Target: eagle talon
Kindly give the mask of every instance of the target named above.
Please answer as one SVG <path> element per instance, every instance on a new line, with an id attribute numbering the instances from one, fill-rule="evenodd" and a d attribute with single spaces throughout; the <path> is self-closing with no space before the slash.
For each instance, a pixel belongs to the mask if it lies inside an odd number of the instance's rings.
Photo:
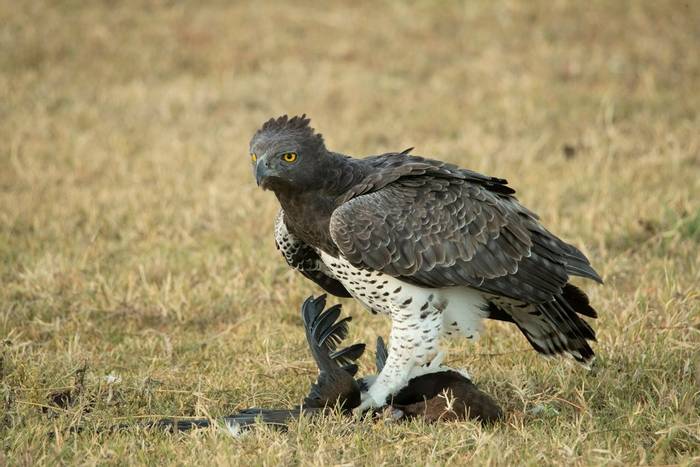
<path id="1" fill-rule="evenodd" d="M 378 407 L 378 404 L 367 393 L 363 393 L 361 397 L 361 401 L 360 405 L 353 409 L 353 413 L 359 416 L 361 416 L 367 411 Z"/>
<path id="2" fill-rule="evenodd" d="M 370 391 L 364 392 L 361 395 L 361 402 L 359 406 L 353 409 L 353 413 L 358 417 L 362 417 L 366 412 L 375 409 L 380 409 L 386 405 L 385 401 L 387 397 L 379 398 L 371 394 L 371 388 Z"/>
<path id="3" fill-rule="evenodd" d="M 383 415 L 386 421 L 389 423 L 397 422 L 401 420 L 405 417 L 405 413 L 403 410 L 396 408 L 392 406 L 387 406 L 384 410 Z"/>

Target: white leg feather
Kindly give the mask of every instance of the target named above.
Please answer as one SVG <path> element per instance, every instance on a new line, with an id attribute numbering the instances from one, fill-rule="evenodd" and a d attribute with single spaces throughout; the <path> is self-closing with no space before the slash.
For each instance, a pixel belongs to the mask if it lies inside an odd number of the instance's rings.
<path id="1" fill-rule="evenodd" d="M 413 294 L 392 308 L 392 327 L 390 336 L 388 357 L 385 365 L 367 392 L 363 394 L 363 400 L 357 411 L 362 412 L 371 408 L 381 407 L 385 405 L 389 396 L 395 394 L 404 387 L 420 368 L 432 368 L 428 372 L 434 371 L 434 367 L 439 367 L 443 358 L 436 358 L 439 354 L 439 339 L 442 322 L 442 307 L 434 302 L 433 294 L 417 294 L 412 290 Z"/>

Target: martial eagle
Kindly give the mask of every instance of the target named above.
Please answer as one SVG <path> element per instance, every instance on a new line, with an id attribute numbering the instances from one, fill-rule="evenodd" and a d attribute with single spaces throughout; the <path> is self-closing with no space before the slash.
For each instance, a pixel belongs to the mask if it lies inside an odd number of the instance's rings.
<path id="1" fill-rule="evenodd" d="M 388 314 L 392 320 L 388 361 L 364 396 L 359 410 L 386 405 L 387 397 L 397 393 L 422 366 L 429 365 L 439 353 L 439 337 L 461 335 L 473 340 L 481 330 L 484 317 L 514 323 L 536 351 L 544 355 L 567 354 L 585 365 L 595 356 L 587 340 L 595 341 L 595 332 L 580 316 L 597 317 L 585 293 L 569 282 L 571 275 L 603 282 L 583 253 L 545 229 L 535 214 L 520 204 L 505 179 L 487 176 L 437 160 L 396 152 L 356 159 L 327 149 L 321 134 L 315 132 L 305 115 L 289 118 L 284 116 L 266 121 L 250 141 L 250 155 L 257 185 L 275 193 L 281 207 L 275 223 L 275 241 L 289 265 L 333 295 L 356 298 L 374 313 Z"/>

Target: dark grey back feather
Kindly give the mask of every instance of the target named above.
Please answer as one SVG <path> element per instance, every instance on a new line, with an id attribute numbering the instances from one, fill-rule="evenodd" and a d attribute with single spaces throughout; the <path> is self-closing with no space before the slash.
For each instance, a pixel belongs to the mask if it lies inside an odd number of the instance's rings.
<path id="1" fill-rule="evenodd" d="M 337 208 L 331 217 L 330 234 L 342 255 L 357 267 L 377 270 L 421 286 L 438 287 L 465 285 L 490 293 L 532 303 L 544 303 L 561 294 L 571 275 L 580 275 L 596 280 L 600 279 L 581 252 L 557 238 L 541 226 L 536 216 L 517 202 L 504 187 L 503 181 L 446 166 L 433 166 L 424 162 L 400 162 L 414 157 L 393 157 L 389 168 L 375 172 L 345 196 L 346 201 Z"/>

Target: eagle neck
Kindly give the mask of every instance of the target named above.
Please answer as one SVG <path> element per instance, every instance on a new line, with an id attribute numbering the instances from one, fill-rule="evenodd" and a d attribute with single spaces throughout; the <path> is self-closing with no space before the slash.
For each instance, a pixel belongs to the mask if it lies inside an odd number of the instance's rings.
<path id="1" fill-rule="evenodd" d="M 329 158 L 323 184 L 316 188 L 302 191 L 287 191 L 275 193 L 285 214 L 285 223 L 290 232 L 309 245 L 332 255 L 337 256 L 338 250 L 330 235 L 330 219 L 339 202 L 338 198 L 364 175 L 358 172 L 360 166 L 354 163 L 355 160 L 341 154 L 328 152 L 327 157 Z"/>

